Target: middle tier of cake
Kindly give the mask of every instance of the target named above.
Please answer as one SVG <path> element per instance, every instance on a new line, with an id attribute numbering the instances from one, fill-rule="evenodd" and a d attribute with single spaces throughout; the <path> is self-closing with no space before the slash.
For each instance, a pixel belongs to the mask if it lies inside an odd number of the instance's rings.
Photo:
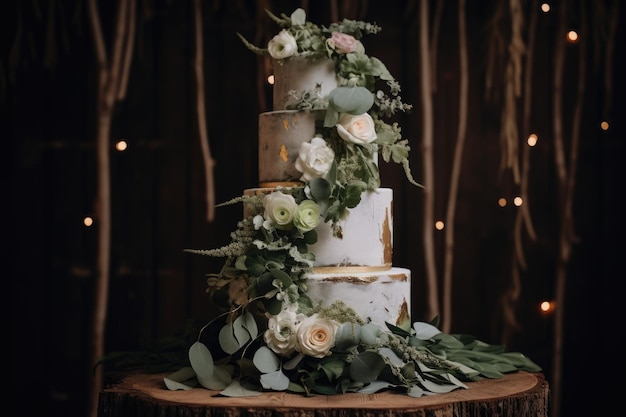
<path id="1" fill-rule="evenodd" d="M 332 226 L 328 223 L 322 223 L 315 228 L 318 238 L 316 243 L 309 246 L 309 250 L 315 254 L 315 267 L 333 267 L 364 266 L 384 270 L 392 267 L 393 245 L 393 190 L 389 188 L 380 188 L 373 191 L 367 191 L 361 194 L 361 202 L 355 207 L 347 211 L 346 215 L 337 222 L 341 235 L 334 235 Z M 276 188 L 256 188 L 245 190 L 245 194 L 250 195 L 262 193 L 269 194 Z"/>

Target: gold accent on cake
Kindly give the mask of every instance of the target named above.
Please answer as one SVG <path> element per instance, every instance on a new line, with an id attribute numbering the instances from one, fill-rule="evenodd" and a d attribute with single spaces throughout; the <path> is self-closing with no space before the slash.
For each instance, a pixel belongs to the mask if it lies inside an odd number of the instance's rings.
<path id="1" fill-rule="evenodd" d="M 259 187 L 262 188 L 266 188 L 271 189 L 264 192 L 267 193 L 272 191 L 276 188 L 280 186 L 283 187 L 296 187 L 305 185 L 301 182 L 297 181 L 282 181 L 280 182 L 263 182 L 259 183 Z"/>
<path id="2" fill-rule="evenodd" d="M 285 118 L 285 119 L 282 120 L 283 124 L 283 128 L 286 130 L 290 129 L 289 128 L 289 120 Z"/>
<path id="3" fill-rule="evenodd" d="M 284 161 L 282 162 L 287 162 L 289 158 L 289 154 L 287 149 L 285 145 L 281 145 L 281 146 L 279 154 L 281 159 Z"/>
<path id="4" fill-rule="evenodd" d="M 391 263 L 375 266 L 319 266 L 313 267 L 313 273 L 325 274 L 328 273 L 339 273 L 343 274 L 358 273 L 379 272 L 384 271 L 391 269 Z M 406 277 L 403 278 L 406 280 Z"/>
<path id="5" fill-rule="evenodd" d="M 392 274 L 394 275 L 389 275 L 389 279 L 390 278 L 395 281 L 407 281 L 408 279 L 407 275 L 405 274 Z"/>
<path id="6" fill-rule="evenodd" d="M 399 313 L 397 318 L 396 323 L 397 326 L 402 328 L 409 329 L 411 325 L 410 314 L 408 310 L 408 305 L 405 299 L 400 307 Z"/>
<path id="7" fill-rule="evenodd" d="M 391 263 L 393 254 L 392 235 L 390 216 L 389 210 L 386 210 L 385 219 L 382 226 L 382 239 L 384 247 L 384 255 L 383 253 L 385 263 Z"/>

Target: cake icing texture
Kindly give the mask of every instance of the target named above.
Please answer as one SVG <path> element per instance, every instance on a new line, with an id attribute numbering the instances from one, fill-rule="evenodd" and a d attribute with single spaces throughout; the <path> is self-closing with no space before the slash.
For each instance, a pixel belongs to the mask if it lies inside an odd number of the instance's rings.
<path id="1" fill-rule="evenodd" d="M 381 188 L 378 165 L 380 161 L 402 164 L 409 182 L 418 186 L 409 169 L 408 156 L 410 148 L 397 123 L 388 121 L 397 113 L 412 109 L 400 99 L 400 86 L 381 61 L 366 54 L 361 38 L 381 31 L 377 25 L 348 19 L 322 27 L 307 21 L 305 11 L 297 8 L 290 16 L 267 14 L 281 28 L 264 49 L 253 45 L 240 35 L 245 47 L 272 59 L 275 76 L 272 110 L 259 114 L 259 183 L 223 205 L 243 203 L 243 215 L 227 246 L 207 250 L 187 249 L 192 253 L 226 258 L 222 271 L 207 275 L 208 294 L 224 312 L 201 329 L 197 341 L 189 348 L 189 368 L 164 379 L 169 389 L 188 389 L 193 382 L 227 396 L 259 395 L 263 390 L 299 392 L 308 395 L 353 392 L 371 393 L 392 387 L 415 397 L 467 387 L 466 382 L 495 374 L 471 368 L 477 357 L 452 353 L 486 345 L 444 334 L 433 323 L 411 322 L 411 270 L 393 265 L 393 189 Z M 531 361 L 511 361 L 509 370 L 538 368 Z M 219 326 L 217 341 L 207 335 L 210 326 Z"/>

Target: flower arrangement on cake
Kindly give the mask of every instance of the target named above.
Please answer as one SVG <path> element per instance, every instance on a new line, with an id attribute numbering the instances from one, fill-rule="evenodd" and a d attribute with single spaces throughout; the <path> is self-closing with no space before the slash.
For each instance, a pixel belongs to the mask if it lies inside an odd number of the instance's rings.
<path id="1" fill-rule="evenodd" d="M 267 390 L 308 394 L 373 393 L 382 390 L 400 391 L 414 397 L 467 388 L 467 382 L 485 378 L 495 378 L 517 370 L 540 371 L 539 367 L 523 354 L 505 351 L 502 346 L 487 344 L 471 336 L 445 334 L 438 329 L 436 319 L 429 323 L 404 321 L 382 327 L 362 317 L 342 301 L 325 304 L 313 301 L 307 294 L 307 274 L 314 268 L 315 256 L 309 249 L 317 240 L 316 228 L 323 222 L 329 223 L 335 236 L 341 237 L 342 231 L 338 221 L 361 202 L 362 193 L 375 190 L 380 184 L 377 156 L 403 165 L 409 181 L 416 185 L 408 165 L 409 146 L 396 123 L 386 122 L 397 112 L 411 109 L 399 96 L 400 86 L 380 60 L 367 56 L 360 40 L 363 35 L 377 33 L 381 28 L 369 23 L 347 20 L 324 27 L 307 22 L 305 12 L 299 8 L 292 15 L 279 17 L 267 12 L 283 28 L 264 49 L 255 47 L 241 37 L 247 47 L 255 52 L 269 55 L 279 62 L 298 56 L 313 60 L 329 57 L 334 63 L 338 84 L 325 98 L 317 86 L 311 91 L 292 91 L 296 110 L 324 110 L 323 122 L 312 139 L 302 144 L 294 166 L 301 174 L 301 184 L 253 190 L 223 204 L 244 203 L 244 214 L 226 247 L 206 250 L 187 249 L 189 253 L 226 258 L 220 273 L 208 274 L 208 294 L 224 312 L 200 329 L 197 340 L 189 349 L 189 365 L 167 376 L 163 381 L 170 390 L 189 389 L 199 385 L 227 396 L 253 396 Z M 388 94 L 376 89 L 378 81 L 386 82 Z"/>

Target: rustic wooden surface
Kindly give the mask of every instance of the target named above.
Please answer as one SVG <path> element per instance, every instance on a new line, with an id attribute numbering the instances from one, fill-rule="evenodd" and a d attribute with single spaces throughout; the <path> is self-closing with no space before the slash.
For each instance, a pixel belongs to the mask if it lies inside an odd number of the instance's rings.
<path id="1" fill-rule="evenodd" d="M 226 416 L 299 417 L 367 417 L 384 414 L 389 417 L 401 416 L 406 417 L 453 417 L 485 416 L 496 417 L 547 417 L 549 408 L 549 386 L 542 373 L 516 372 L 499 379 L 487 379 L 469 384 L 469 389 L 461 389 L 450 393 L 414 398 L 395 393 L 385 392 L 374 394 L 354 394 L 306 397 L 294 394 L 272 392 L 253 397 L 235 398 L 219 396 L 218 392 L 199 388 L 186 391 L 170 391 L 164 386 L 163 377 L 167 374 L 132 374 L 101 391 L 97 417 L 142 416 L 162 416 L 175 417 L 199 416 L 203 417 Z"/>

